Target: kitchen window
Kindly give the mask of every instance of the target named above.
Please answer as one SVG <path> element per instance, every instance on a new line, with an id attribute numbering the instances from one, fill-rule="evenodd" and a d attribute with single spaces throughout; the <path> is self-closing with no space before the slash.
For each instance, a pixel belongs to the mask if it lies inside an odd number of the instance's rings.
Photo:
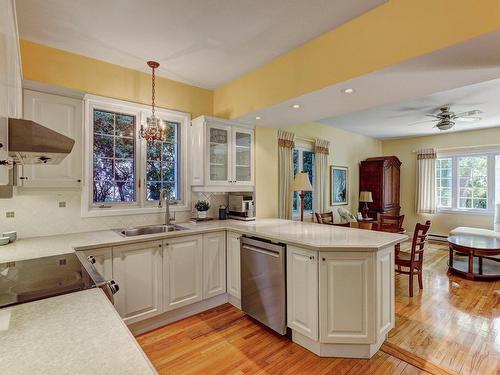
<path id="1" fill-rule="evenodd" d="M 189 188 L 187 182 L 187 135 L 190 118 L 188 114 L 160 109 L 157 110 L 157 115 L 169 129 L 168 138 L 163 142 L 159 141 L 147 142 L 139 137 L 140 124 L 145 123 L 150 109 L 146 106 L 110 99 L 91 96 L 86 96 L 86 129 L 85 176 L 82 203 L 82 216 L 108 216 L 115 215 L 159 212 L 158 201 L 162 189 L 168 189 L 171 199 L 178 203 L 172 207 L 172 211 L 189 209 Z"/>
<path id="2" fill-rule="evenodd" d="M 437 204 L 439 212 L 455 212 L 472 213 L 492 215 L 495 201 L 500 199 L 499 193 L 500 151 L 494 150 L 492 151 L 475 151 L 446 154 L 439 154 L 436 163 L 436 182 Z"/>
<path id="3" fill-rule="evenodd" d="M 296 142 L 296 146 L 293 152 L 294 176 L 301 171 L 307 172 L 312 186 L 314 187 L 314 173 L 315 155 L 312 144 L 304 142 L 305 143 L 300 142 Z M 305 192 L 304 203 L 304 213 L 311 215 L 314 209 L 313 200 L 313 191 Z M 300 216 L 300 198 L 297 192 L 293 192 L 293 204 L 292 209 L 293 217 L 296 218 Z"/>

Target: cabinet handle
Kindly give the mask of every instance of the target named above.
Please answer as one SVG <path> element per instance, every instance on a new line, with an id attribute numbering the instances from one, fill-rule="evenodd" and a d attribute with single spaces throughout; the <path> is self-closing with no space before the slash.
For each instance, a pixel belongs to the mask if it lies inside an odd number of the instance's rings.
<path id="1" fill-rule="evenodd" d="M 326 261 L 326 259 L 324 258 L 322 258 L 322 261 Z"/>
<path id="2" fill-rule="evenodd" d="M 310 256 L 309 258 L 310 260 L 314 260 L 316 258 L 314 256 Z"/>
<path id="3" fill-rule="evenodd" d="M 163 246 L 160 244 L 157 246 L 160 248 Z M 167 243 L 167 245 L 168 245 L 168 244 Z"/>
<path id="4" fill-rule="evenodd" d="M 28 180 L 28 177 L 22 176 L 18 178 L 21 180 Z"/>

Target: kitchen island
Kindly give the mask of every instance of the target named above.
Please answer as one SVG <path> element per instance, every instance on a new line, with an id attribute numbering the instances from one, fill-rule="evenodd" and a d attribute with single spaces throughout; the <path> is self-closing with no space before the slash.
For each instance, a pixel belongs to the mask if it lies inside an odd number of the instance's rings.
<path id="1" fill-rule="evenodd" d="M 321 356 L 369 358 L 377 351 L 394 323 L 394 246 L 408 238 L 404 235 L 275 219 L 258 219 L 252 222 L 230 220 L 201 223 L 182 223 L 183 231 L 124 237 L 114 230 L 72 234 L 20 240 L 13 244 L 0 248 L 0 262 L 11 261 L 46 255 L 62 254 L 77 250 L 95 256 L 105 278 L 114 278 L 122 289 L 115 296 L 115 307 L 134 333 L 139 333 L 197 313 L 229 301 L 238 306 L 240 279 L 239 239 L 242 235 L 286 244 L 287 324 L 292 331 L 292 340 Z M 137 259 L 146 268 L 138 270 Z"/>

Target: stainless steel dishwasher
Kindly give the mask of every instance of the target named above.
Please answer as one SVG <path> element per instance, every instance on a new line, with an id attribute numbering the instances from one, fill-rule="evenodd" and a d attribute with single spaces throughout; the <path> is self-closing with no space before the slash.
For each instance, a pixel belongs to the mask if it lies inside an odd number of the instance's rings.
<path id="1" fill-rule="evenodd" d="M 247 314 L 270 328 L 283 335 L 286 334 L 286 271 L 285 267 L 286 247 L 282 244 L 276 244 L 266 240 L 246 237 L 242 236 L 241 241 L 241 302 L 242 310 Z"/>

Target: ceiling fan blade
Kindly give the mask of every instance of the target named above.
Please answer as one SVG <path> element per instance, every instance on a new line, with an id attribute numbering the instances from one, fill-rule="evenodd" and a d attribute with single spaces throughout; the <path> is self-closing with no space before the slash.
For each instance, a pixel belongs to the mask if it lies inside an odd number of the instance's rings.
<path id="1" fill-rule="evenodd" d="M 473 110 L 460 113 L 454 115 L 455 119 L 461 117 L 467 117 L 477 115 L 482 113 L 482 111 L 475 109 L 477 110 Z"/>
<path id="2" fill-rule="evenodd" d="M 419 125 L 417 124 L 427 123 L 436 122 L 440 120 L 438 119 L 430 120 L 429 118 L 429 120 L 425 120 L 419 121 L 412 123 L 408 124 L 408 126 Z"/>
<path id="3" fill-rule="evenodd" d="M 454 121 L 467 122 L 477 122 L 482 120 L 482 118 L 480 117 L 458 117 L 454 119 Z"/>

